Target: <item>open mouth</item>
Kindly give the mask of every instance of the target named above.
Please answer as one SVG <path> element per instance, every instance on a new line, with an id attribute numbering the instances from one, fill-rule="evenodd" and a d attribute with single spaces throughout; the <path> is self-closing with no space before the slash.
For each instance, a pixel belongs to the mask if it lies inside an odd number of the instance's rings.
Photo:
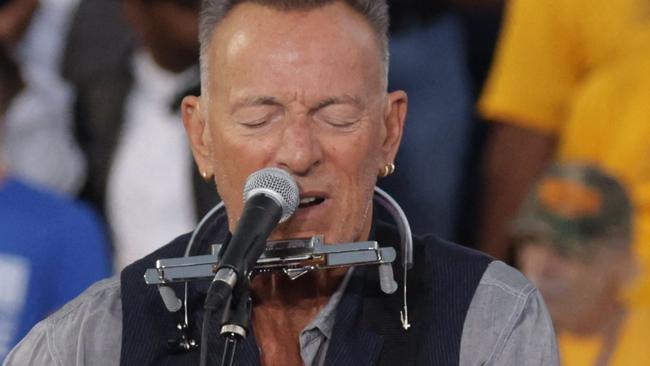
<path id="1" fill-rule="evenodd" d="M 299 209 L 311 207 L 318 205 L 324 202 L 325 198 L 321 197 L 305 197 L 300 199 L 299 205 L 298 207 Z"/>

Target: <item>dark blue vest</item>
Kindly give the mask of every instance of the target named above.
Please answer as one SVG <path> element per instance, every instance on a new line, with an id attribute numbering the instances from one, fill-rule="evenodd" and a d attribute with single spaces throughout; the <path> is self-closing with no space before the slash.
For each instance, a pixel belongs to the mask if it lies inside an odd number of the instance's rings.
<path id="1" fill-rule="evenodd" d="M 372 267 L 360 267 L 354 273 L 336 311 L 336 320 L 326 359 L 326 365 L 356 366 L 373 365 L 458 365 L 461 339 L 465 317 L 477 286 L 487 266 L 492 259 L 478 252 L 443 241 L 433 236 L 427 236 L 414 239 L 414 268 L 409 271 L 408 287 L 409 315 L 412 326 L 407 332 L 402 329 L 399 318 L 402 302 L 401 266 L 395 265 L 395 274 L 400 287 L 392 296 L 380 292 L 376 268 Z M 179 319 L 165 309 L 155 286 L 147 286 L 143 279 L 144 270 L 154 267 L 156 259 L 182 256 L 190 235 L 183 235 L 159 250 L 127 267 L 121 274 L 121 290 L 123 313 L 123 326 L 121 364 L 126 366 L 163 365 L 199 365 L 199 350 L 180 353 L 173 352 L 168 345 L 168 340 L 178 336 L 177 323 Z M 189 335 L 199 342 L 203 312 L 202 307 L 207 283 L 195 283 L 190 288 L 189 296 L 190 324 Z M 252 332 L 238 347 L 236 365 L 260 365 L 257 346 Z M 372 236 L 381 246 L 398 245 L 399 237 L 395 229 L 379 223 L 373 230 Z M 214 339 L 210 340 L 210 365 L 218 365 L 223 347 L 223 341 L 217 333 L 217 324 L 212 325 Z M 205 252 L 211 242 L 221 242 L 227 235 L 223 224 L 203 236 L 217 239 L 200 241 Z M 182 286 L 176 286 L 177 295 L 183 294 Z"/>

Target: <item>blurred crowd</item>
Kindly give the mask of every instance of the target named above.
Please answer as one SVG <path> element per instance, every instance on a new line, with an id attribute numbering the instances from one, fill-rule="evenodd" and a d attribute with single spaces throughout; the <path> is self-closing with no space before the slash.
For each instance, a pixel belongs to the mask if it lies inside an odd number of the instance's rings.
<path id="1" fill-rule="evenodd" d="M 644 351 L 644 341 L 650 333 L 650 36 L 650 0 L 430 0 L 392 0 L 389 89 L 404 89 L 409 97 L 408 119 L 394 174 L 378 183 L 403 206 L 415 233 L 433 233 L 486 252 L 521 269 L 540 290 L 552 314 L 564 365 L 615 365 L 650 364 L 650 353 Z M 130 263 L 188 231 L 220 200 L 214 186 L 204 181 L 195 169 L 178 110 L 183 96 L 200 94 L 197 23 L 200 0 L 0 0 L 0 293 L 0 359 L 39 320 L 99 279 L 118 272 Z"/>

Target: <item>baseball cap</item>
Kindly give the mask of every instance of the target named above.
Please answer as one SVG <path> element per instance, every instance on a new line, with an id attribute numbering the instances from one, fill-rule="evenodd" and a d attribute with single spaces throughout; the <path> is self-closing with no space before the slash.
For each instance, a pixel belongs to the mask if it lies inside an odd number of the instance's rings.
<path id="1" fill-rule="evenodd" d="M 528 240 L 541 241 L 553 245 L 560 253 L 570 255 L 582 255 L 586 252 L 592 252 L 596 246 L 609 245 L 629 245 L 631 235 L 632 205 L 624 187 L 616 178 L 592 165 L 576 163 L 553 164 L 544 174 L 530 193 L 511 227 L 511 236 L 517 243 Z"/>

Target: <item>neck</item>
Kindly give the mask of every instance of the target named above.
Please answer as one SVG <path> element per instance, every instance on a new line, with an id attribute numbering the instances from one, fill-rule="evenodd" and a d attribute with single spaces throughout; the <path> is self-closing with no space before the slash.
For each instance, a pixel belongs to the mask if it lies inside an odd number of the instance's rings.
<path id="1" fill-rule="evenodd" d="M 582 336 L 597 336 L 607 334 L 611 328 L 617 325 L 624 311 L 624 307 L 619 302 L 611 302 L 597 309 L 591 309 L 591 311 L 586 312 L 584 316 L 573 324 L 567 324 L 567 326 L 558 328 L 563 328 L 572 333 Z"/>
<path id="2" fill-rule="evenodd" d="M 258 275 L 252 281 L 251 285 L 253 296 L 255 306 L 267 306 L 297 309 L 318 307 L 319 308 L 324 305 L 332 294 L 336 291 L 347 271 L 346 267 L 345 268 L 332 269 L 310 272 L 294 280 L 283 274 L 276 274 Z"/>
<path id="3" fill-rule="evenodd" d="M 259 275 L 252 280 L 253 307 L 252 322 L 255 335 L 261 351 L 261 365 L 301 365 L 303 361 L 300 355 L 299 336 L 301 332 L 316 316 L 339 286 L 345 275 L 347 269 L 335 269 L 312 272 L 293 280 L 282 274 Z"/>

